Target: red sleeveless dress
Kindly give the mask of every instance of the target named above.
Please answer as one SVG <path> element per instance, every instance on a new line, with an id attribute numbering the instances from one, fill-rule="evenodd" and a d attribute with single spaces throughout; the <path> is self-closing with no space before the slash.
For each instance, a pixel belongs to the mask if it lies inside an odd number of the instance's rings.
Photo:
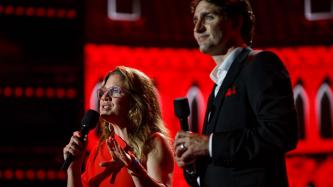
<path id="1" fill-rule="evenodd" d="M 111 161 L 112 159 L 105 141 L 103 141 L 100 146 L 99 151 L 96 156 L 96 153 L 98 145 L 95 146 L 90 153 L 86 163 L 86 168 L 84 172 L 81 176 L 81 179 L 83 187 L 135 187 L 132 178 L 128 172 L 126 167 L 122 167 L 121 169 L 117 167 L 103 167 L 99 166 L 99 163 L 105 161 Z"/>

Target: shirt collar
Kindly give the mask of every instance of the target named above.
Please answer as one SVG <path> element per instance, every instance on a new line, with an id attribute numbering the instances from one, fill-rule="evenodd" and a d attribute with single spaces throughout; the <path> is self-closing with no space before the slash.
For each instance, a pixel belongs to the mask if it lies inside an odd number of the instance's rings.
<path id="1" fill-rule="evenodd" d="M 222 61 L 224 62 L 219 62 L 215 67 L 210 74 L 210 77 L 212 81 L 216 84 L 219 82 L 219 75 L 220 75 L 222 71 L 228 71 L 230 68 L 236 57 L 239 55 L 243 48 L 239 47 L 238 47 L 234 49 L 233 49 L 229 55 Z"/>

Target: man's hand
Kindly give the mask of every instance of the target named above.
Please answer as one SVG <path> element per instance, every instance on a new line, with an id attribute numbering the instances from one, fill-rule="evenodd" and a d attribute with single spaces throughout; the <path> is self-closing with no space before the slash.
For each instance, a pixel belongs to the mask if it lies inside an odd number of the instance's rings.
<path id="1" fill-rule="evenodd" d="M 208 136 L 190 132 L 179 131 L 181 132 L 178 132 L 175 138 L 174 146 L 175 154 L 175 159 L 179 167 L 184 167 L 193 163 L 197 160 L 197 158 L 202 156 L 206 156 L 209 154 L 208 145 L 209 138 Z"/>

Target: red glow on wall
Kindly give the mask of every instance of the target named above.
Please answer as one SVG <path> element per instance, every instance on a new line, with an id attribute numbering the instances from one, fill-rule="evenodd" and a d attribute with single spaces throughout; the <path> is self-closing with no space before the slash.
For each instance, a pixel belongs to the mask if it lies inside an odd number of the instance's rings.
<path id="1" fill-rule="evenodd" d="M 60 17 L 65 17 L 66 13 L 67 12 L 63 9 L 61 9 L 57 11 L 57 16 Z"/>
<path id="2" fill-rule="evenodd" d="M 52 8 L 48 8 L 47 11 L 47 16 L 50 17 L 54 17 L 56 13 L 56 10 Z"/>
<path id="3" fill-rule="evenodd" d="M 35 12 L 35 9 L 32 7 L 27 7 L 26 10 L 26 16 L 33 16 Z"/>
<path id="4" fill-rule="evenodd" d="M 34 92 L 33 88 L 29 87 L 28 86 L 25 90 L 25 95 L 28 97 L 33 97 L 31 96 L 35 93 Z"/>
<path id="5" fill-rule="evenodd" d="M 65 180 L 67 175 L 65 172 L 66 171 L 58 171 L 57 174 L 59 180 Z"/>
<path id="6" fill-rule="evenodd" d="M 5 87 L 4 90 L 4 96 L 8 97 L 11 96 L 13 91 L 12 92 L 12 88 L 8 87 Z"/>
<path id="7" fill-rule="evenodd" d="M 41 170 L 38 170 L 36 174 L 37 178 L 37 179 L 42 181 L 46 179 L 46 172 L 44 170 L 40 169 Z"/>
<path id="8" fill-rule="evenodd" d="M 59 99 L 73 99 L 77 97 L 77 90 L 74 88 L 64 88 L 40 87 L 35 88 L 33 87 L 22 87 L 18 86 L 14 87 L 10 86 L 6 86 L 4 87 L 0 87 L 0 96 L 9 97 L 15 96 L 16 97 L 26 97 L 30 98 L 34 97 L 41 98 L 45 98 L 45 97 L 50 99 L 54 98 Z"/>
<path id="9" fill-rule="evenodd" d="M 27 179 L 32 181 L 33 179 L 34 181 L 36 176 L 34 171 L 32 170 L 27 170 L 26 173 L 26 177 Z"/>
<path id="10" fill-rule="evenodd" d="M 67 13 L 67 17 L 70 18 L 75 18 L 77 13 L 76 12 L 75 10 L 68 10 Z"/>
<path id="11" fill-rule="evenodd" d="M 75 19 L 77 15 L 77 11 L 74 9 L 55 8 L 45 7 L 38 7 L 28 6 L 26 7 L 22 6 L 4 5 L 0 5 L 0 15 L 2 14 L 6 15 L 23 16 L 33 17 L 31 16 L 41 17 L 58 18 Z"/>
<path id="12" fill-rule="evenodd" d="M 61 88 L 58 88 L 56 91 L 57 97 L 59 98 L 63 98 L 65 95 L 65 90 Z"/>
<path id="13" fill-rule="evenodd" d="M 21 180 L 23 180 L 25 178 L 24 173 L 24 171 L 20 169 L 19 169 L 15 171 L 15 175 L 16 179 Z"/>
<path id="14" fill-rule="evenodd" d="M 70 89 L 68 89 L 66 93 L 66 96 L 69 98 L 75 98 L 77 95 L 76 90 L 72 88 Z"/>
<path id="15" fill-rule="evenodd" d="M 43 97 L 44 96 L 44 92 L 43 88 L 39 87 L 36 89 L 36 96 L 39 97 Z"/>
<path id="16" fill-rule="evenodd" d="M 22 87 L 19 87 L 15 88 L 15 96 L 18 97 L 22 97 L 23 93 L 23 88 Z"/>
<path id="17" fill-rule="evenodd" d="M 213 85 L 208 75 L 214 67 L 214 63 L 209 56 L 204 55 L 196 50 L 183 49 L 137 48 L 119 46 L 87 44 L 85 48 L 85 73 L 84 77 L 85 87 L 85 108 L 89 109 L 93 100 L 92 91 L 105 74 L 116 66 L 122 65 L 136 68 L 141 70 L 153 79 L 161 97 L 161 101 L 163 116 L 166 125 L 170 131 L 172 139 L 179 128 L 178 121 L 174 115 L 173 108 L 173 99 L 184 96 L 193 84 L 197 85 L 206 101 Z M 333 139 L 322 139 L 319 134 L 319 128 L 316 107 L 316 98 L 318 90 L 326 79 L 333 80 L 333 70 L 332 66 L 333 52 L 333 47 L 317 46 L 313 47 L 304 47 L 276 48 L 268 49 L 277 53 L 286 66 L 290 74 L 293 87 L 300 79 L 309 99 L 309 110 L 305 119 L 305 139 L 300 140 L 297 149 L 289 153 L 287 159 L 287 167 L 290 184 L 291 187 L 304 187 L 311 183 L 315 184 L 316 187 L 325 187 L 332 183 L 328 180 L 324 180 L 326 173 L 333 173 L 333 160 L 329 154 L 333 152 Z M 174 186 L 186 186 L 181 170 L 176 165 L 174 175 Z M 317 160 L 310 156 L 314 154 L 328 155 L 326 161 Z"/>
<path id="18" fill-rule="evenodd" d="M 56 171 L 52 170 L 48 170 L 47 172 L 47 176 L 48 180 L 55 180 L 57 178 Z"/>
<path id="19" fill-rule="evenodd" d="M 28 170 L 17 168 L 16 169 L 12 168 L 10 169 L 0 170 L 0 181 L 3 180 L 9 181 L 13 180 L 17 180 L 24 181 L 22 180 L 35 181 L 62 181 L 66 180 L 66 173 L 60 169 L 56 170 L 52 169 L 47 170 L 41 169 L 28 169 Z"/>
<path id="20" fill-rule="evenodd" d="M 14 7 L 10 5 L 6 7 L 5 10 L 5 14 L 10 14 L 14 13 Z"/>
<path id="21" fill-rule="evenodd" d="M 8 169 L 4 171 L 3 174 L 4 179 L 11 180 L 14 176 L 14 174 L 12 170 Z"/>
<path id="22" fill-rule="evenodd" d="M 19 16 L 24 15 L 24 7 L 20 7 L 22 6 L 18 7 L 17 7 L 15 12 L 17 16 L 18 15 Z"/>
<path id="23" fill-rule="evenodd" d="M 47 97 L 51 98 L 54 97 L 55 93 L 55 90 L 52 88 L 48 88 L 47 87 L 46 92 Z"/>

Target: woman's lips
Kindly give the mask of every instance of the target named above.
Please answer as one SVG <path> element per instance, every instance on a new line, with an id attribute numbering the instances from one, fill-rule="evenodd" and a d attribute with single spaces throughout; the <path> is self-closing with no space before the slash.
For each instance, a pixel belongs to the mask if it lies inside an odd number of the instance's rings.
<path id="1" fill-rule="evenodd" d="M 101 105 L 101 109 L 105 111 L 109 111 L 111 108 L 111 103 L 102 103 Z"/>

